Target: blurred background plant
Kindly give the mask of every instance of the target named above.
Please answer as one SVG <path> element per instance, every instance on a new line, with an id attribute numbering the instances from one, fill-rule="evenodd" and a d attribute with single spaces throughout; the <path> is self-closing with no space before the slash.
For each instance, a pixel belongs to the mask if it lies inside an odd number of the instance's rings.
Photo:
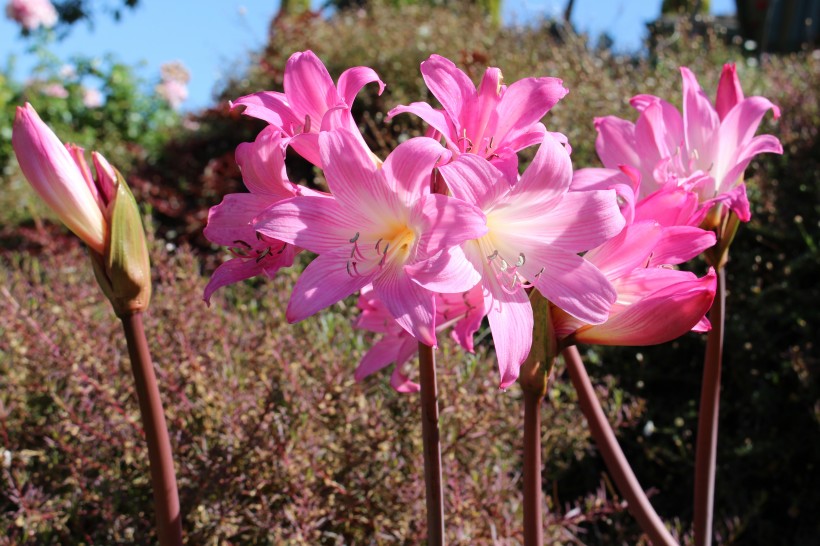
<path id="1" fill-rule="evenodd" d="M 371 339 L 350 327 L 353 301 L 292 327 L 284 322 L 284 308 L 295 271 L 225 289 L 207 309 L 200 298 L 207 276 L 222 257 L 201 235 L 209 207 L 243 186 L 232 155 L 238 142 L 250 141 L 263 126 L 230 110 L 226 101 L 257 90 L 281 90 L 285 59 L 294 51 L 312 48 L 336 77 L 348 66 L 371 65 L 389 86 L 381 97 L 367 87 L 353 108 L 368 143 L 382 157 L 399 142 L 424 130 L 413 116 L 400 116 L 386 125 L 384 114 L 397 104 L 430 99 L 417 67 L 433 52 L 450 57 L 477 80 L 488 65 L 502 67 L 507 83 L 526 76 L 558 76 L 571 91 L 544 119 L 548 127 L 570 137 L 575 167 L 596 166 L 593 117 L 610 114 L 635 119 L 627 100 L 636 93 L 653 93 L 680 107 L 680 65 L 690 66 L 707 92 L 715 89 L 723 62 L 738 62 L 744 91 L 769 97 L 784 110 L 780 122 L 765 121 L 762 130 L 782 139 L 785 155 L 761 157 L 747 172 L 754 219 L 739 232 L 728 268 L 730 321 L 727 325 L 716 507 L 717 544 L 815 544 L 820 528 L 814 512 L 820 501 L 816 448 L 820 443 L 820 358 L 815 337 L 820 328 L 820 183 L 817 91 L 820 87 L 820 55 L 809 50 L 786 55 L 753 55 L 714 29 L 695 32 L 686 17 L 646 55 L 615 54 L 605 41 L 578 35 L 562 20 L 517 27 L 497 26 L 480 5 L 450 7 L 370 2 L 366 9 L 339 10 L 329 17 L 306 11 L 273 20 L 266 47 L 254 55 L 250 68 L 227 81 L 212 107 L 180 116 L 130 68 L 112 61 L 72 61 L 74 75 L 60 74 L 64 63 L 45 55 L 36 83 L 19 83 L 0 75 L 1 131 L 10 126 L 15 105 L 30 99 L 62 138 L 102 151 L 127 175 L 151 228 L 156 291 L 147 322 L 176 450 L 187 541 L 192 544 L 416 544 L 423 535 L 423 493 L 417 398 L 392 392 L 385 376 L 354 384 L 351 374 Z M 110 312 L 96 294 L 79 246 L 30 202 L 16 165 L 6 150 L 0 196 L 0 303 L 0 501 L 0 544 L 148 543 L 151 487 L 142 471 L 136 404 Z M 519 388 L 497 391 L 489 337 L 482 329 L 477 356 L 463 355 L 446 343 L 441 354 L 442 423 L 449 537 L 451 544 L 519 544 L 520 501 Z M 676 342 L 653 348 L 587 349 L 588 367 L 640 481 L 655 492 L 651 499 L 684 543 L 690 542 L 693 447 L 703 350 L 701 336 L 689 335 Z M 643 539 L 611 484 L 589 438 L 563 367 L 558 365 L 545 417 L 544 484 L 549 509 L 547 537 L 564 544 L 640 544 Z M 290 179 L 321 187 L 312 167 L 289 157 Z M 84 105 L 83 85 L 101 91 L 102 107 Z M 44 87 L 57 83 L 68 97 L 43 95 Z M 4 131 L 0 151 L 10 146 Z"/>

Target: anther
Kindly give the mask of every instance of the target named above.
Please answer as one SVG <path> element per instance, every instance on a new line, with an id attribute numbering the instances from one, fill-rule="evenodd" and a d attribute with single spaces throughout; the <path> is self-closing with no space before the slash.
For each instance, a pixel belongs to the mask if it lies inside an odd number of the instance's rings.
<path id="1" fill-rule="evenodd" d="M 270 254 L 270 247 L 266 247 L 264 251 L 257 256 L 255 260 L 257 264 L 258 263 L 263 259 Z"/>
<path id="2" fill-rule="evenodd" d="M 520 253 L 518 259 L 517 264 L 516 262 L 516 267 L 522 267 L 525 263 L 525 257 L 524 253 Z"/>
<path id="3" fill-rule="evenodd" d="M 348 241 L 351 243 L 355 243 L 359 239 L 360 235 L 359 231 L 358 233 L 357 231 L 354 236 Z"/>
<path id="4" fill-rule="evenodd" d="M 496 249 L 493 253 L 493 254 L 487 256 L 488 261 L 490 261 L 490 262 L 498 256 L 498 252 Z"/>
<path id="5" fill-rule="evenodd" d="M 241 246 L 247 249 L 251 249 L 252 247 L 251 245 L 246 242 L 242 240 L 236 240 L 232 242 L 236 245 Z"/>
<path id="6" fill-rule="evenodd" d="M 311 120 L 309 115 L 305 115 L 305 121 L 303 131 L 303 133 L 309 133 L 311 128 Z"/>

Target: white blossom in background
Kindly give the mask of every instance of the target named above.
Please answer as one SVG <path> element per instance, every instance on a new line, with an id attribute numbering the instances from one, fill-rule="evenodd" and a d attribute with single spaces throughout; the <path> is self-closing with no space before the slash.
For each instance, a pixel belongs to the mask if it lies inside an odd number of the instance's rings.
<path id="1" fill-rule="evenodd" d="M 44 95 L 51 97 L 58 98 L 67 98 L 69 94 L 66 88 L 62 84 L 58 83 L 49 83 L 44 85 L 40 88 L 40 92 Z"/>
<path id="2" fill-rule="evenodd" d="M 58 19 L 58 15 L 52 3 L 48 0 L 9 0 L 6 6 L 6 14 L 8 18 L 17 22 L 25 29 L 31 31 L 39 27 L 50 28 L 54 26 Z"/>
<path id="3" fill-rule="evenodd" d="M 188 97 L 188 89 L 187 85 L 190 80 L 190 74 L 186 67 L 179 61 L 166 63 L 161 66 L 161 82 L 156 86 L 155 90 L 160 96 L 166 100 L 173 109 L 177 110 Z"/>
<path id="4" fill-rule="evenodd" d="M 83 90 L 83 103 L 85 107 L 90 108 L 97 108 L 103 105 L 103 97 L 101 93 L 98 89 L 94 88 L 89 88 L 85 87 Z"/>

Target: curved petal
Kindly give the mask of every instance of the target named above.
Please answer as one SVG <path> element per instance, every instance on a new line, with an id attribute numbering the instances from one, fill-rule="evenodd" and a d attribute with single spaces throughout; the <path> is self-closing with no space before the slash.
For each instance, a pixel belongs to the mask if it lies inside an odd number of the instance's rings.
<path id="1" fill-rule="evenodd" d="M 715 245 L 716 237 L 714 232 L 704 230 L 694 226 L 671 226 L 665 228 L 659 242 L 655 246 L 647 267 L 656 267 L 666 265 L 675 265 L 683 263 L 697 256 L 702 252 Z"/>
<path id="2" fill-rule="evenodd" d="M 642 164 L 637 151 L 635 136 L 635 124 L 626 120 L 613 116 L 595 118 L 594 123 L 598 134 L 595 145 L 596 151 L 604 166 L 611 169 L 617 169 L 622 165 L 637 167 Z"/>
<path id="3" fill-rule="evenodd" d="M 584 258 L 594 265 L 610 280 L 616 279 L 630 272 L 639 267 L 645 267 L 648 260 L 663 234 L 663 227 L 652 221 L 641 221 L 625 227 L 621 232 L 598 247 L 586 253 Z"/>
<path id="4" fill-rule="evenodd" d="M 738 149 L 730 162 L 731 166 L 718 182 L 717 193 L 723 193 L 729 191 L 738 182 L 751 161 L 755 156 L 761 153 L 769 153 L 782 154 L 783 150 L 782 145 L 778 139 L 771 135 L 759 135 L 755 137 L 743 147 Z"/>
<path id="5" fill-rule="evenodd" d="M 254 259 L 249 260 L 240 258 L 233 258 L 221 264 L 214 272 L 211 276 L 204 290 L 203 297 L 204 301 L 209 305 L 212 294 L 219 288 L 254 277 L 262 273 L 262 268 Z"/>
<path id="6" fill-rule="evenodd" d="M 372 68 L 360 66 L 347 69 L 340 76 L 337 83 L 338 94 L 348 106 L 352 106 L 356 96 L 366 84 L 377 81 L 379 88 L 378 94 L 381 95 L 385 89 L 385 85 L 376 72 Z"/>
<path id="7" fill-rule="evenodd" d="M 500 388 L 507 388 L 518 378 L 521 365 L 529 353 L 532 345 L 532 336 L 533 320 L 532 309 L 526 292 L 522 289 L 509 292 L 503 289 L 495 278 L 490 278 L 488 288 L 492 294 L 485 299 L 485 307 L 488 311 L 487 315 L 491 330 L 499 368 L 500 380 Z"/>
<path id="8" fill-rule="evenodd" d="M 483 210 L 487 209 L 504 195 L 510 191 L 511 187 L 501 172 L 491 163 L 482 157 L 474 154 L 462 154 L 454 161 L 440 167 L 439 170 L 453 196 L 460 200 L 477 206 Z"/>
<path id="9" fill-rule="evenodd" d="M 257 242 L 253 221 L 255 217 L 273 204 L 275 200 L 263 195 L 239 193 L 225 195 L 221 203 L 209 209 L 208 220 L 203 233 L 208 240 L 217 244 L 231 247 L 242 246 L 248 248 L 255 248 Z"/>
<path id="10" fill-rule="evenodd" d="M 350 240 L 358 232 L 364 231 L 361 218 L 355 215 L 331 198 L 315 196 L 299 196 L 275 204 L 257 213 L 251 229 L 265 236 L 301 247 L 317 254 L 344 248 L 349 255 L 352 248 Z"/>
<path id="11" fill-rule="evenodd" d="M 457 143 L 458 137 L 456 129 L 453 123 L 442 110 L 435 109 L 427 103 L 423 102 L 414 102 L 407 106 L 401 105 L 394 108 L 389 111 L 386 120 L 390 120 L 397 115 L 403 113 L 415 114 L 437 131 L 453 146 L 457 149 Z"/>
<path id="12" fill-rule="evenodd" d="M 753 137 L 760 124 L 763 116 L 771 109 L 776 120 L 780 117 L 780 109 L 765 97 L 754 96 L 746 99 L 739 103 L 727 113 L 720 126 L 718 140 L 720 147 L 721 153 L 731 153 L 737 148 L 745 146 Z"/>
<path id="13" fill-rule="evenodd" d="M 304 123 L 303 119 L 299 119 L 293 112 L 284 93 L 264 91 L 243 96 L 231 102 L 231 109 L 243 107 L 242 114 L 262 120 L 280 129 L 289 136 L 293 136 L 293 127 Z"/>
<path id="14" fill-rule="evenodd" d="M 423 287 L 431 291 L 441 293 L 448 293 L 465 292 L 469 290 L 481 281 L 482 275 L 465 256 L 461 247 L 455 246 L 440 252 L 431 258 L 422 262 L 418 262 L 405 268 L 406 273 L 416 282 Z"/>
<path id="15" fill-rule="evenodd" d="M 375 294 L 385 305 L 399 324 L 419 341 L 433 347 L 437 346 L 434 321 L 435 309 L 434 294 L 415 283 L 405 272 L 402 267 L 387 267 L 381 270 L 380 274 L 372 281 Z"/>
<path id="16" fill-rule="evenodd" d="M 580 329 L 574 336 L 579 342 L 609 345 L 629 345 L 640 346 L 664 343 L 679 337 L 700 324 L 701 320 L 712 305 L 715 293 L 715 275 L 713 270 L 702 278 L 682 281 L 671 285 L 640 300 L 614 316 L 604 324 Z"/>
<path id="17" fill-rule="evenodd" d="M 391 363 L 396 362 L 399 347 L 396 345 L 402 341 L 391 336 L 386 336 L 372 346 L 362 359 L 354 372 L 354 377 L 355 381 L 360 382 L 370 375 L 377 372 L 386 367 Z"/>
<path id="18" fill-rule="evenodd" d="M 441 104 L 457 128 L 464 106 L 476 98 L 476 89 L 469 77 L 463 72 L 457 68 L 453 62 L 441 56 L 433 54 L 421 64 L 420 70 L 427 87 Z"/>
<path id="19" fill-rule="evenodd" d="M 445 154 L 449 157 L 449 152 L 443 149 L 441 145 L 433 139 L 425 137 L 416 137 L 399 144 L 388 156 L 385 160 L 382 169 L 388 184 L 396 193 L 405 206 L 409 207 L 425 195 L 430 193 L 431 182 L 434 166 Z M 449 158 L 444 158 L 445 162 Z"/>
<path id="20" fill-rule="evenodd" d="M 591 263 L 577 255 L 555 249 L 543 248 L 529 254 L 522 270 L 526 278 L 551 302 L 565 311 L 589 324 L 599 324 L 606 321 L 611 307 L 616 298 L 617 294 L 607 278 Z"/>
<path id="21" fill-rule="evenodd" d="M 285 165 L 285 148 L 286 142 L 277 128 L 273 126 L 268 126 L 259 133 L 253 143 L 242 143 L 238 145 L 235 154 L 235 158 L 242 174 L 245 185 L 251 193 L 266 195 L 280 199 L 291 197 L 296 194 L 293 184 L 288 181 Z"/>
<path id="22" fill-rule="evenodd" d="M 319 138 L 322 161 L 325 177 L 332 193 L 342 207 L 357 211 L 362 211 L 362 215 L 371 218 L 391 214 L 396 216 L 405 210 L 387 183 L 384 173 L 373 161 L 367 150 L 362 149 L 359 141 L 353 133 L 344 129 L 320 133 Z"/>
<path id="23" fill-rule="evenodd" d="M 423 218 L 423 222 L 426 226 L 420 238 L 420 246 L 426 257 L 434 255 L 445 249 L 461 244 L 465 241 L 478 238 L 486 234 L 488 230 L 486 218 L 479 208 L 473 205 L 455 198 L 438 194 L 430 194 L 423 199 L 418 209 Z"/>
<path id="24" fill-rule="evenodd" d="M 308 115 L 311 124 L 319 125 L 326 111 L 339 103 L 340 99 L 335 86 L 325 66 L 321 61 L 311 50 L 301 52 L 296 52 L 289 58 L 286 64 L 283 83 L 288 102 L 297 118 L 306 122 L 303 117 Z"/>
<path id="25" fill-rule="evenodd" d="M 553 77 L 542 77 L 538 78 L 527 78 L 514 82 L 505 90 L 497 107 L 498 121 L 494 136 L 498 142 L 496 147 L 502 147 L 522 135 L 530 131 L 533 125 L 538 123 L 554 105 L 568 93 L 561 80 Z M 511 148 L 516 151 L 521 148 Z"/>
<path id="26" fill-rule="evenodd" d="M 322 168 L 321 157 L 319 145 L 319 135 L 315 133 L 299 133 L 288 141 L 288 145 L 302 157 L 317 167 Z"/>
<path id="27" fill-rule="evenodd" d="M 710 101 L 701 88 L 692 72 L 687 67 L 680 67 L 683 83 L 683 119 L 686 149 L 690 158 L 697 157 L 697 164 L 693 168 L 708 171 L 710 166 L 714 161 L 720 143 L 716 141 L 720 120 Z"/>
<path id="28" fill-rule="evenodd" d="M 554 206 L 568 190 L 572 180 L 572 167 L 569 153 L 552 134 L 547 132 L 533 160 L 514 187 L 511 193 L 510 198 L 514 195 L 516 200 L 525 200 L 546 210 Z"/>
<path id="29" fill-rule="evenodd" d="M 356 292 L 372 280 L 372 275 L 352 275 L 348 272 L 347 263 L 349 256 L 349 249 L 341 248 L 320 255 L 311 262 L 299 277 L 293 289 L 286 312 L 287 320 L 292 323 L 300 321 Z"/>
<path id="30" fill-rule="evenodd" d="M 717 89 L 715 108 L 720 119 L 723 120 L 731 109 L 745 99 L 736 70 L 736 65 L 733 63 L 726 63 L 723 68 Z"/>

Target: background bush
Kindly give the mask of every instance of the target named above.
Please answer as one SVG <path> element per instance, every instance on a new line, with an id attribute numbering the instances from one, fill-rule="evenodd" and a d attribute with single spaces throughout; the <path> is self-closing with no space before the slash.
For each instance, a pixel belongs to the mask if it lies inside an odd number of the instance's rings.
<path id="1" fill-rule="evenodd" d="M 349 327 L 355 313 L 352 300 L 297 325 L 285 325 L 282 312 L 297 271 L 224 289 L 208 309 L 200 300 L 206 278 L 224 253 L 200 237 L 209 208 L 242 185 L 232 156 L 237 143 L 252 140 L 261 124 L 230 112 L 225 101 L 263 89 L 281 89 L 284 62 L 293 51 L 313 48 L 335 77 L 351 65 L 371 65 L 389 86 L 381 97 L 369 86 L 353 108 L 369 144 L 383 157 L 400 140 L 424 131 L 419 121 L 405 114 L 386 125 L 384 115 L 394 105 L 430 98 L 417 66 L 433 52 L 448 56 L 477 80 L 488 65 L 502 67 L 507 82 L 537 74 L 561 77 L 571 92 L 545 118 L 548 128 L 569 135 L 576 168 L 595 165 L 593 116 L 612 115 L 635 119 L 627 98 L 649 92 L 680 106 L 679 65 L 689 66 L 712 96 L 723 62 L 737 62 L 746 95 L 766 95 L 784 110 L 781 121 L 761 126 L 783 140 L 785 155 L 760 157 L 747 172 L 754 216 L 739 232 L 728 268 L 729 289 L 715 524 L 720 544 L 814 544 L 820 532 L 813 508 L 820 504 L 816 449 L 820 436 L 816 332 L 820 329 L 818 148 L 820 59 L 812 54 L 747 59 L 712 36 L 693 37 L 684 29 L 647 56 L 629 57 L 591 48 L 585 39 L 553 23 L 524 28 L 497 28 L 477 13 L 407 6 L 398 9 L 377 6 L 324 19 L 309 15 L 274 23 L 267 48 L 226 86 L 218 104 L 187 119 L 197 130 L 156 128 L 156 135 L 132 137 L 113 112 L 74 125 L 48 117 L 63 137 L 72 125 L 86 147 L 131 151 L 117 158 L 150 217 L 156 291 L 147 321 L 176 451 L 187 542 L 193 544 L 417 544 L 424 537 L 418 398 L 391 392 L 385 373 L 356 385 L 351 371 L 373 339 Z M 86 257 L 75 241 L 41 216 L 19 215 L 11 204 L 3 207 L 0 302 L 0 448 L 10 453 L 0 475 L 0 544 L 148 543 L 153 525 L 143 443 L 119 326 L 92 284 Z M 520 543 L 520 389 L 499 392 L 486 327 L 476 356 L 463 355 L 446 343 L 439 355 L 448 534 L 453 544 Z M 690 334 L 676 342 L 654 348 L 587 349 L 588 368 L 642 485 L 653 488 L 652 503 L 686 543 L 690 541 L 694 440 L 704 338 Z M 557 543 L 636 544 L 642 540 L 590 442 L 571 387 L 560 364 L 545 408 L 544 451 L 548 536 Z M 13 166 L 4 174 L 5 203 L 15 203 L 26 190 Z M 291 179 L 321 185 L 312 168 L 294 157 L 288 160 Z M 13 83 L 0 79 L 0 91 L 12 101 L 25 100 Z M 120 110 L 142 111 L 139 96 L 129 95 Z"/>

